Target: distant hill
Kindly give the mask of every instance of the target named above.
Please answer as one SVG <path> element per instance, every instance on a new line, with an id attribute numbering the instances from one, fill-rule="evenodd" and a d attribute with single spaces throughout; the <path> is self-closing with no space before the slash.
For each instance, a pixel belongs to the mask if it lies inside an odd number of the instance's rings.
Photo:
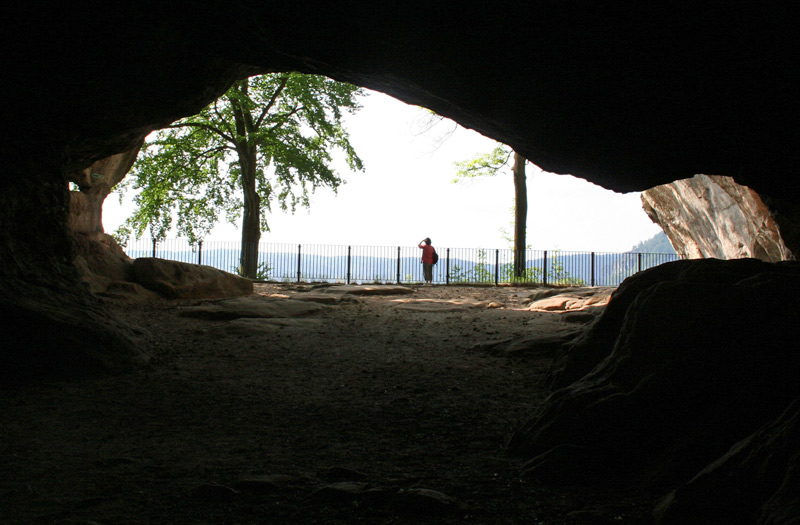
<path id="1" fill-rule="evenodd" d="M 630 251 L 634 253 L 663 253 L 674 254 L 676 253 L 669 241 L 667 236 L 663 231 L 658 233 L 651 238 L 636 244 Z"/>

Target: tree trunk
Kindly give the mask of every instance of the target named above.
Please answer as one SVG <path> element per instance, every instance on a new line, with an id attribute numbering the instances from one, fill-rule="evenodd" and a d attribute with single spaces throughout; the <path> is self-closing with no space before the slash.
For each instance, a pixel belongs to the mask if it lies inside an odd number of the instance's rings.
<path id="1" fill-rule="evenodd" d="M 527 195 L 526 176 L 525 169 L 526 159 L 515 151 L 514 156 L 513 172 L 515 191 L 515 219 L 514 242 L 514 276 L 518 278 L 525 276 L 526 229 L 527 213 Z"/>
<path id="2" fill-rule="evenodd" d="M 240 163 L 242 171 L 243 203 L 243 213 L 240 267 L 239 271 L 242 276 L 253 279 L 257 278 L 258 264 L 258 244 L 260 240 L 260 198 L 256 189 L 256 152 L 254 148 L 244 146 L 238 149 Z"/>

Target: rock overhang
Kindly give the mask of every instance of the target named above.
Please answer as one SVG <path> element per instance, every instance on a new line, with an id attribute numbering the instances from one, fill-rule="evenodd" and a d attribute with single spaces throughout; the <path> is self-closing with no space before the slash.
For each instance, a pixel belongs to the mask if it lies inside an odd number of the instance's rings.
<path id="1" fill-rule="evenodd" d="M 431 5 L 424 15 L 402 7 L 356 5 L 346 17 L 337 6 L 272 5 L 259 2 L 239 2 L 224 9 L 166 6 L 145 10 L 117 6 L 100 12 L 72 5 L 45 21 L 35 14 L 11 67 L 19 69 L 20 93 L 33 92 L 39 102 L 19 124 L 36 128 L 48 123 L 48 134 L 76 164 L 115 153 L 148 130 L 196 110 L 219 94 L 232 79 L 254 72 L 291 69 L 324 74 L 387 93 L 407 102 L 423 105 L 510 145 L 547 170 L 582 177 L 616 191 L 640 190 L 703 172 L 728 175 L 760 192 L 795 200 L 799 191 L 789 172 L 797 160 L 797 66 L 793 60 L 800 46 L 791 30 L 796 20 L 780 6 L 687 7 L 568 5 L 533 2 L 507 10 L 495 5 L 471 9 Z M 56 82 L 60 90 L 45 89 Z"/>

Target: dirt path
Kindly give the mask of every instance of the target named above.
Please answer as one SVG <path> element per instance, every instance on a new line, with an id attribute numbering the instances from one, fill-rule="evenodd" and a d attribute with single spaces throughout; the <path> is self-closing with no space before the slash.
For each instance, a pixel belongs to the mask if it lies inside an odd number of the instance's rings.
<path id="1" fill-rule="evenodd" d="M 529 415 L 544 394 L 537 384 L 550 362 L 546 357 L 507 358 L 488 353 L 476 344 L 536 333 L 551 333 L 567 326 L 563 315 L 525 311 L 531 290 L 506 288 L 419 287 L 412 294 L 391 296 L 338 296 L 316 314 L 234 331 L 230 322 L 181 317 L 181 305 L 167 303 L 133 311 L 116 306 L 132 322 L 145 327 L 152 340 L 153 367 L 127 376 L 3 389 L 0 404 L 1 447 L 0 523 L 537 523 L 559 523 L 592 512 L 603 498 L 570 491 L 548 490 L 520 477 L 518 461 L 505 455 L 503 446 L 516 426 Z M 258 285 L 257 290 L 262 296 L 325 300 L 310 286 Z M 637 515 L 629 503 L 619 517 Z"/>

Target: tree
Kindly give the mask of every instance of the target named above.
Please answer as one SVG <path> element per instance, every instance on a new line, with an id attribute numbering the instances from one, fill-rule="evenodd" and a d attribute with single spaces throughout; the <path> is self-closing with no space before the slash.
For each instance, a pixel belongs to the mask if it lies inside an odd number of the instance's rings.
<path id="1" fill-rule="evenodd" d="M 512 168 L 515 189 L 514 224 L 514 278 L 522 278 L 525 274 L 526 228 L 527 214 L 527 188 L 525 167 L 527 160 L 519 154 L 503 144 L 499 144 L 491 152 L 477 156 L 472 159 L 456 163 L 458 170 L 455 182 L 468 178 L 497 175 L 503 167 L 507 166 L 512 154 L 514 158 Z"/>
<path id="2" fill-rule="evenodd" d="M 257 248 L 262 232 L 270 230 L 263 208 L 270 212 L 273 201 L 277 201 L 282 209 L 294 212 L 298 204 L 309 207 L 309 194 L 322 185 L 336 190 L 343 181 L 332 168 L 332 150 L 341 150 L 350 169 L 363 171 L 363 164 L 350 143 L 342 121 L 345 112 L 354 113 L 361 107 L 357 98 L 365 93 L 355 85 L 335 81 L 322 76 L 293 73 L 278 73 L 251 77 L 238 81 L 222 96 L 196 115 L 182 119 L 157 132 L 144 146 L 134 167 L 127 187 L 142 190 L 134 198 L 137 208 L 125 226 L 140 236 L 147 228 L 154 238 L 164 238 L 171 229 L 176 215 L 178 233 L 188 238 L 193 244 L 202 239 L 215 225 L 222 213 L 231 222 L 242 218 L 240 274 L 255 279 L 258 270 Z"/>

